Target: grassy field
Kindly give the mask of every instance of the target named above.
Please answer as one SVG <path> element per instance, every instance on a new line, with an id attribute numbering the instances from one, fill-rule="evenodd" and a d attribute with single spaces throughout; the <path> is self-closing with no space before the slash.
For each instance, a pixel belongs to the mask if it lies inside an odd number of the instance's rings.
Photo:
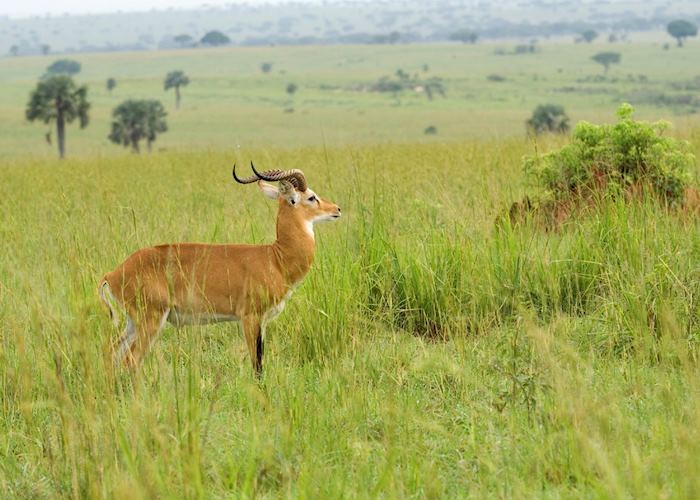
<path id="1" fill-rule="evenodd" d="M 107 140 L 111 110 L 126 98 L 159 98 L 169 107 L 169 130 L 154 146 L 164 150 L 227 149 L 274 145 L 291 149 L 303 146 L 454 141 L 469 138 L 505 138 L 524 135 L 524 122 L 539 103 L 563 104 L 573 120 L 585 119 L 598 122 L 610 120 L 619 102 L 632 102 L 643 119 L 671 118 L 682 131 L 697 125 L 697 116 L 687 113 L 700 107 L 692 89 L 698 87 L 695 61 L 700 57 L 700 44 L 690 43 L 683 49 L 662 50 L 661 42 L 577 44 L 569 43 L 542 43 L 537 54 L 497 55 L 496 50 L 514 51 L 514 44 L 359 46 L 233 48 L 152 52 L 75 55 L 84 68 L 75 80 L 89 85 L 89 98 L 92 103 L 90 126 L 82 131 L 75 125 L 68 128 L 68 154 L 111 155 L 121 150 Z M 43 141 L 49 126 L 25 121 L 24 111 L 31 89 L 55 56 L 41 57 L 0 58 L 0 157 L 10 158 L 18 155 L 53 156 L 56 149 Z M 424 94 L 409 92 L 395 97 L 389 93 L 363 92 L 353 89 L 392 75 L 399 69 L 422 78 L 443 77 L 448 96 L 428 100 Z M 183 91 L 183 107 L 175 111 L 173 93 L 163 91 L 164 75 L 172 69 L 183 69 L 193 80 Z M 596 81 L 603 69 L 589 58 L 594 54 L 608 49 L 622 53 L 622 64 L 612 67 L 607 80 Z M 115 77 L 119 84 L 110 96 L 104 87 L 107 77 Z M 291 99 L 285 92 L 286 84 L 295 82 L 300 88 Z M 695 103 L 673 105 L 672 99 L 688 95 Z M 272 71 L 265 75 L 259 70 L 262 62 L 272 62 Z M 436 136 L 424 136 L 424 130 L 431 125 L 437 128 Z M 506 78 L 502 83 L 486 79 L 493 74 Z"/>
<path id="2" fill-rule="evenodd" d="M 44 125 L 24 123 L 23 112 L 29 90 L 51 58 L 0 58 L 0 477 L 1 498 L 428 497 L 574 497 L 695 498 L 700 490 L 700 222 L 647 203 L 601 202 L 600 209 L 549 232 L 532 225 L 496 228 L 493 220 L 529 189 L 521 169 L 522 156 L 559 147 L 567 138 L 524 139 L 523 122 L 537 103 L 564 103 L 572 119 L 613 120 L 615 103 L 642 88 L 677 96 L 688 92 L 671 86 L 694 79 L 698 47 L 666 51 L 653 44 L 616 45 L 624 59 L 606 81 L 577 82 L 601 72 L 588 58 L 606 45 L 543 45 L 540 54 L 497 57 L 494 46 L 271 48 L 81 56 L 81 81 L 91 85 L 92 122 L 85 131 L 69 128 L 67 161 L 43 143 Z M 239 326 L 232 324 L 164 330 L 137 377 L 110 370 L 103 348 L 117 334 L 95 292 L 99 278 L 137 248 L 172 241 L 268 243 L 274 236 L 274 205 L 254 188 L 234 184 L 229 175 L 234 160 L 245 166 L 252 158 L 260 168 L 300 167 L 314 190 L 343 207 L 343 219 L 318 228 L 316 266 L 268 331 L 264 378 L 255 381 Z M 110 109 L 125 97 L 165 97 L 171 108 L 170 127 L 153 154 L 132 155 L 106 141 Z M 418 72 L 426 62 L 430 73 L 445 78 L 449 96 L 431 101 L 420 95 L 391 96 L 347 90 L 350 84 L 372 81 L 399 68 Z M 695 116 L 648 104 L 637 106 L 642 118 L 669 117 L 700 155 Z M 161 88 L 165 71 L 182 67 L 193 78 L 178 112 Z M 289 114 L 284 86 L 291 80 L 301 85 Z M 120 80 L 111 97 L 102 83 L 113 74 Z M 258 71 L 263 61 L 274 63 L 271 75 Z M 488 82 L 491 73 L 506 75 L 505 83 Z M 422 134 L 430 123 L 438 127 L 437 137 Z"/>
<path id="3" fill-rule="evenodd" d="M 250 150 L 239 161 L 255 158 L 260 166 L 302 165 L 316 191 L 343 206 L 344 218 L 318 229 L 318 255 L 314 269 L 270 330 L 263 383 L 256 384 L 237 325 L 165 330 L 138 378 L 109 373 L 103 358 L 103 344 L 116 334 L 94 292 L 98 278 L 137 247 L 173 240 L 263 242 L 273 238 L 274 206 L 254 189 L 232 184 L 229 153 L 176 153 L 51 161 L 18 161 L 3 166 L 0 193 L 2 256 L 0 260 L 0 494 L 4 497 L 139 497 L 304 496 L 309 497 L 572 496 L 695 497 L 700 487 L 700 368 L 698 364 L 700 235 L 697 222 L 666 213 L 652 205 L 605 204 L 600 212 L 549 234 L 530 226 L 495 231 L 493 217 L 523 190 L 519 159 L 533 148 L 519 139 L 441 144 Z"/>

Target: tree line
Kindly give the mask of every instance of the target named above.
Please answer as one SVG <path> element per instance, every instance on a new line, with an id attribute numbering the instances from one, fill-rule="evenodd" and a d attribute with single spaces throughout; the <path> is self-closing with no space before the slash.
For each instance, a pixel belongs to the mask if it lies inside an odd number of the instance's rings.
<path id="1" fill-rule="evenodd" d="M 666 29 L 667 33 L 672 37 L 676 39 L 678 47 L 683 47 L 685 40 L 688 38 L 697 36 L 698 28 L 694 23 L 686 20 L 674 20 L 667 24 Z M 461 42 L 467 44 L 475 44 L 480 37 L 480 33 L 467 29 L 461 29 L 448 34 L 448 40 Z M 599 33 L 592 29 L 585 29 L 575 39 L 576 43 L 584 42 L 591 43 L 599 37 Z M 608 38 L 609 43 L 613 43 L 618 40 L 616 34 L 610 34 Z"/>
<path id="2" fill-rule="evenodd" d="M 82 69 L 79 62 L 65 59 L 56 61 L 50 65 L 31 93 L 25 112 L 26 118 L 30 121 L 41 121 L 55 128 L 59 157 L 64 158 L 66 150 L 66 126 L 77 120 L 81 129 L 88 125 L 90 105 L 87 86 L 76 84 L 72 77 Z M 159 135 L 168 130 L 166 119 L 167 113 L 162 103 L 154 99 L 127 99 L 113 109 L 111 127 L 108 138 L 111 142 L 130 148 L 136 153 L 140 152 L 140 145 L 144 140 L 149 151 Z M 180 108 L 181 96 L 180 89 L 190 83 L 189 77 L 181 70 L 168 72 L 164 80 L 164 90 L 174 89 L 176 97 L 176 108 Z M 106 87 L 110 94 L 117 85 L 116 79 L 109 77 L 106 81 Z M 46 135 L 47 142 L 51 143 L 51 130 Z"/>
<path id="3" fill-rule="evenodd" d="M 590 43 L 599 38 L 601 34 L 586 23 L 554 23 L 545 25 L 526 25 L 524 31 L 518 31 L 517 25 L 507 24 L 496 30 L 483 26 L 476 30 L 467 28 L 441 29 L 438 35 L 425 38 L 414 32 L 394 30 L 387 33 L 341 33 L 329 38 L 313 36 L 302 36 L 292 37 L 280 35 L 276 36 L 267 35 L 254 37 L 238 42 L 242 45 L 260 45 L 279 44 L 283 45 L 340 43 L 345 44 L 389 44 L 448 40 L 472 44 L 483 38 L 522 37 L 547 37 L 552 35 L 575 34 L 575 43 Z M 187 33 L 181 33 L 169 38 L 168 48 L 218 47 L 233 43 L 229 36 L 218 30 L 209 30 L 200 39 Z M 680 48 L 688 38 L 697 36 L 697 26 L 688 20 L 678 19 L 665 24 L 667 33 L 676 40 Z M 628 31 L 642 28 L 642 26 L 624 25 L 618 26 L 612 25 L 607 28 L 612 31 L 607 38 L 610 43 L 624 39 Z M 15 43 L 9 49 L 10 55 L 17 56 L 23 52 L 27 54 L 36 53 L 47 55 L 51 52 L 51 47 L 47 44 L 38 45 L 28 52 Z M 613 32 L 621 32 L 622 36 Z"/>

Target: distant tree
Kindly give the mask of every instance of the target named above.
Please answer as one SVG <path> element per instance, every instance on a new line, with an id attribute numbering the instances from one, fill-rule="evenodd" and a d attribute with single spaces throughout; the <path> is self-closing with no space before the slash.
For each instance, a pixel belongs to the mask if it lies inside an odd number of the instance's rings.
<path id="1" fill-rule="evenodd" d="M 537 52 L 537 45 L 532 43 L 530 44 L 522 44 L 516 45 L 512 53 L 518 55 L 529 54 Z"/>
<path id="2" fill-rule="evenodd" d="M 268 73 L 270 72 L 272 68 L 272 64 L 268 62 L 265 62 L 261 64 L 261 71 L 264 73 Z"/>
<path id="3" fill-rule="evenodd" d="M 410 79 L 410 75 L 402 69 L 400 68 L 396 70 L 395 75 L 400 79 L 398 80 L 403 80 L 405 81 Z"/>
<path id="4" fill-rule="evenodd" d="M 598 33 L 594 30 L 587 30 L 581 33 L 581 37 L 586 43 L 590 43 L 598 37 Z"/>
<path id="5" fill-rule="evenodd" d="M 527 130 L 535 134 L 539 134 L 547 132 L 556 133 L 564 133 L 568 132 L 570 128 L 569 123 L 569 118 L 566 114 L 562 106 L 550 104 L 540 105 L 533 111 L 531 118 L 526 121 Z"/>
<path id="6" fill-rule="evenodd" d="M 606 75 L 611 64 L 619 64 L 621 59 L 621 55 L 616 52 L 599 52 L 590 58 L 604 67 L 604 72 Z"/>
<path id="7" fill-rule="evenodd" d="M 618 38 L 616 34 L 612 33 L 610 33 L 608 37 L 608 42 L 611 43 L 616 43 L 618 40 Z"/>
<path id="8" fill-rule="evenodd" d="M 392 93 L 395 98 L 397 97 L 399 93 L 406 89 L 406 82 L 391 80 L 387 77 L 382 77 L 374 84 L 369 88 L 373 91 L 380 92 Z"/>
<path id="9" fill-rule="evenodd" d="M 53 62 L 46 70 L 47 74 L 52 75 L 58 74 L 71 75 L 75 75 L 81 71 L 81 64 L 76 61 L 68 59 L 61 59 Z"/>
<path id="10" fill-rule="evenodd" d="M 173 38 L 175 42 L 179 44 L 182 48 L 183 47 L 191 45 L 194 40 L 193 39 L 190 35 L 186 34 L 179 34 Z"/>
<path id="11" fill-rule="evenodd" d="M 181 100 L 180 87 L 188 85 L 190 81 L 188 76 L 181 70 L 175 70 L 177 71 L 172 71 L 167 74 L 164 83 L 164 89 L 168 91 L 171 87 L 175 89 L 176 101 L 176 109 L 179 109 Z"/>
<path id="12" fill-rule="evenodd" d="M 12 45 L 9 50 L 10 54 L 14 56 L 17 56 L 19 52 L 19 47 L 16 45 Z"/>
<path id="13" fill-rule="evenodd" d="M 115 78 L 111 77 L 106 80 L 106 87 L 109 93 L 111 93 L 114 88 L 116 87 L 117 83 Z"/>
<path id="14" fill-rule="evenodd" d="M 672 37 L 676 38 L 678 47 L 682 47 L 684 43 L 685 38 L 697 36 L 698 29 L 696 25 L 688 21 L 682 20 L 676 20 L 669 23 L 667 27 L 667 31 Z"/>
<path id="15" fill-rule="evenodd" d="M 422 67 L 423 72 L 428 72 L 429 70 L 430 69 L 428 64 L 426 63 L 424 63 Z"/>
<path id="16" fill-rule="evenodd" d="M 87 86 L 78 87 L 69 75 L 56 75 L 40 81 L 32 92 L 25 112 L 26 118 L 30 121 L 40 120 L 47 124 L 56 123 L 59 153 L 60 159 L 65 157 L 65 130 L 66 124 L 78 119 L 81 128 L 86 127 L 89 121 L 88 112 L 90 105 L 87 99 Z"/>
<path id="17" fill-rule="evenodd" d="M 114 143 L 129 147 L 136 153 L 140 153 L 140 144 L 142 140 L 146 141 L 149 153 L 152 148 L 152 144 L 156 139 L 158 135 L 168 130 L 165 118 L 167 114 L 161 102 L 156 100 L 126 100 L 114 109 L 112 114 L 113 118 L 111 126 L 111 131 L 108 138 Z"/>
<path id="18" fill-rule="evenodd" d="M 423 86 L 426 96 L 429 100 L 433 100 L 435 92 L 441 96 L 444 97 L 446 96 L 446 90 L 440 78 L 431 78 L 427 80 L 422 82 Z"/>
<path id="19" fill-rule="evenodd" d="M 50 46 L 47 44 L 43 44 L 42 43 L 41 48 L 42 55 L 48 55 L 50 51 Z"/>
<path id="20" fill-rule="evenodd" d="M 459 41 L 466 44 L 466 43 L 473 44 L 478 40 L 478 34 L 474 32 L 464 29 L 454 32 L 448 36 L 449 40 L 454 41 Z"/>
<path id="21" fill-rule="evenodd" d="M 375 44 L 395 44 L 401 39 L 401 35 L 398 31 L 394 31 L 388 34 L 379 34 L 375 35 L 370 38 L 369 42 Z"/>
<path id="22" fill-rule="evenodd" d="M 214 31 L 210 31 L 203 36 L 200 42 L 205 45 L 217 46 L 229 44 L 231 40 L 226 35 L 216 30 L 212 30 Z"/>
<path id="23" fill-rule="evenodd" d="M 291 96 L 293 96 L 298 89 L 298 86 L 294 83 L 289 83 L 286 87 L 286 92 Z"/>

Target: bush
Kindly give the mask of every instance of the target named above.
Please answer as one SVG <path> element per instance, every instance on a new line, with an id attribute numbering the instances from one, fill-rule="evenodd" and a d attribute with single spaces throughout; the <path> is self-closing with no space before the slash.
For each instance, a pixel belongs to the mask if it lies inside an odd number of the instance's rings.
<path id="1" fill-rule="evenodd" d="M 430 125 L 424 129 L 424 134 L 427 135 L 436 135 L 437 133 L 437 127 L 433 126 L 435 125 Z"/>
<path id="2" fill-rule="evenodd" d="M 216 46 L 226 45 L 230 43 L 229 37 L 217 30 L 207 32 L 200 41 L 203 45 Z"/>
<path id="3" fill-rule="evenodd" d="M 371 86 L 370 89 L 371 91 L 382 92 L 386 92 L 397 93 L 403 91 L 405 86 L 399 81 L 390 80 L 386 77 L 384 77 Z"/>
<path id="4" fill-rule="evenodd" d="M 490 74 L 487 76 L 487 80 L 494 82 L 502 82 L 506 80 L 507 79 L 503 76 L 498 74 Z"/>
<path id="5" fill-rule="evenodd" d="M 533 43 L 529 44 L 524 44 L 516 45 L 513 52 L 515 55 L 530 54 L 537 52 L 537 46 Z"/>
<path id="6" fill-rule="evenodd" d="M 682 201 L 684 189 L 689 184 L 691 168 L 694 164 L 694 157 L 689 151 L 689 146 L 686 142 L 663 136 L 663 132 L 668 128 L 668 123 L 659 121 L 652 123 L 633 120 L 633 106 L 624 103 L 618 110 L 619 121 L 614 124 L 595 125 L 587 122 L 579 122 L 575 129 L 572 143 L 545 155 L 528 157 L 524 162 L 524 169 L 531 176 L 550 194 L 559 199 L 589 189 L 605 186 L 608 192 L 635 192 L 649 188 L 668 202 L 674 203 Z"/>
<path id="7" fill-rule="evenodd" d="M 68 59 L 63 59 L 53 62 L 46 70 L 47 74 L 60 74 L 75 75 L 81 71 L 81 64 L 76 61 Z"/>
<path id="8" fill-rule="evenodd" d="M 474 44 L 478 39 L 479 35 L 469 30 L 463 29 L 450 34 L 448 39 L 452 41 L 459 41 L 466 44 Z"/>
<path id="9" fill-rule="evenodd" d="M 532 117 L 526 122 L 527 129 L 535 134 L 539 134 L 547 132 L 554 133 L 565 133 L 569 131 L 569 118 L 566 114 L 562 106 L 551 104 L 537 106 L 533 113 Z"/>
<path id="10" fill-rule="evenodd" d="M 358 87 L 358 89 L 374 92 L 389 93 L 396 95 L 405 91 L 409 91 L 417 93 L 423 93 L 430 100 L 434 99 L 435 93 L 445 98 L 446 94 L 446 89 L 442 79 L 438 77 L 423 78 L 419 78 L 417 74 L 412 76 L 401 69 L 398 69 L 395 74 L 395 79 L 387 76 L 380 78 L 377 82 L 364 86 Z"/>

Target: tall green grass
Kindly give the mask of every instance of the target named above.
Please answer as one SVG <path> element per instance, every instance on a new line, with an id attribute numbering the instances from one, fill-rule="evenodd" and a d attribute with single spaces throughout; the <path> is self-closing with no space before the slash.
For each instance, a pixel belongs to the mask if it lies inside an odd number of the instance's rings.
<path id="1" fill-rule="evenodd" d="M 572 496 L 694 497 L 700 487 L 700 415 L 698 354 L 700 277 L 700 235 L 697 221 L 662 211 L 652 203 L 603 202 L 599 211 L 571 221 L 557 232 L 544 232 L 534 225 L 495 228 L 494 219 L 513 200 L 522 197 L 520 159 L 531 146 L 513 141 L 424 145 L 149 155 L 0 165 L 0 494 L 4 497 L 192 497 L 311 496 L 315 497 Z M 103 345 L 116 334 L 94 291 L 99 277 L 138 247 L 169 241 L 265 242 L 274 236 L 274 207 L 254 189 L 233 185 L 229 169 L 235 155 L 241 163 L 253 158 L 261 167 L 294 166 L 304 169 L 314 190 L 343 207 L 343 219 L 317 228 L 318 253 L 314 268 L 268 332 L 263 382 L 255 381 L 238 325 L 165 329 L 137 377 L 108 369 Z"/>

